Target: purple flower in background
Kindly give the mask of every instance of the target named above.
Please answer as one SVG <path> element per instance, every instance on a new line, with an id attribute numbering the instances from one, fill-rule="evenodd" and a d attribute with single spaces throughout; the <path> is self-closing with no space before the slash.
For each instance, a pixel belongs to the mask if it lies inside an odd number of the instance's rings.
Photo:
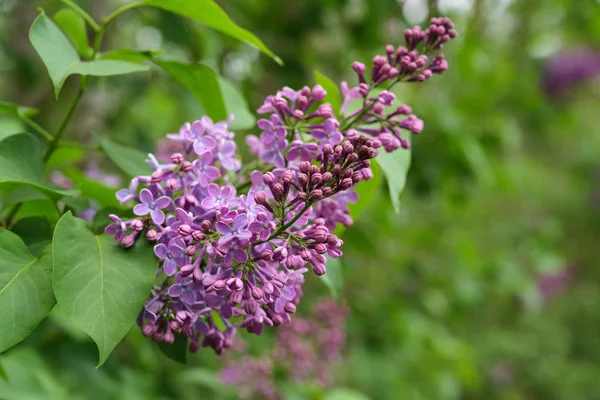
<path id="1" fill-rule="evenodd" d="M 198 181 L 201 187 L 205 187 L 211 182 L 220 177 L 220 173 L 217 167 L 212 165 L 213 159 L 213 154 L 210 150 L 203 152 L 199 159 L 195 160 L 193 164 L 195 173 L 198 177 Z"/>
<path id="2" fill-rule="evenodd" d="M 240 161 L 236 157 L 237 148 L 235 142 L 229 140 L 224 142 L 220 148 L 219 152 L 217 154 L 222 167 L 228 170 L 236 171 L 240 169 L 241 165 Z"/>
<path id="3" fill-rule="evenodd" d="M 150 214 L 152 219 L 155 224 L 160 225 L 164 222 L 165 218 L 165 214 L 162 210 L 170 205 L 171 201 L 170 197 L 162 196 L 155 200 L 153 194 L 147 189 L 143 189 L 140 193 L 140 200 L 141 204 L 136 205 L 133 210 L 136 215 L 141 216 L 145 215 Z"/>
<path id="4" fill-rule="evenodd" d="M 336 119 L 331 118 L 326 120 L 323 124 L 322 128 L 316 128 L 311 131 L 311 133 L 314 139 L 318 140 L 321 147 L 327 144 L 334 146 L 342 142 L 343 138 L 341 132 L 338 131 L 339 124 Z"/>
<path id="5" fill-rule="evenodd" d="M 225 244 L 232 240 L 236 238 L 243 239 L 251 239 L 252 233 L 246 228 L 248 221 L 247 214 L 239 214 L 234 220 L 231 227 L 219 221 L 216 224 L 216 228 L 217 232 L 223 235 L 218 242 L 220 244 Z"/>
<path id="6" fill-rule="evenodd" d="M 290 148 L 286 156 L 288 161 L 292 161 L 300 158 L 301 161 L 311 161 L 317 153 L 319 149 L 318 145 L 314 143 L 305 143 L 301 140 L 294 140 L 291 144 Z"/>
<path id="7" fill-rule="evenodd" d="M 261 159 L 265 162 L 270 163 L 279 168 L 283 168 L 285 165 L 285 161 L 283 157 L 283 153 L 287 147 L 288 143 L 286 139 L 278 139 L 269 144 L 261 155 Z"/>
<path id="8" fill-rule="evenodd" d="M 229 202 L 235 197 L 235 189 L 229 185 L 221 188 L 217 185 L 212 183 L 207 186 L 207 196 L 202 200 L 201 204 L 204 209 L 212 209 L 216 208 L 227 207 Z"/>
<path id="9" fill-rule="evenodd" d="M 185 242 L 180 238 L 175 238 L 170 241 L 168 246 L 162 243 L 155 246 L 154 251 L 155 255 L 160 259 L 164 261 L 163 268 L 166 275 L 171 276 L 177 272 L 177 267 L 185 264 L 187 260 L 187 257 L 185 253 Z"/>
<path id="10" fill-rule="evenodd" d="M 264 143 L 268 144 L 272 142 L 276 139 L 281 139 L 285 138 L 287 133 L 285 128 L 282 124 L 281 120 L 275 113 L 270 118 L 270 120 L 264 119 L 260 119 L 257 123 L 258 128 L 262 130 L 261 138 Z"/>
<path id="11" fill-rule="evenodd" d="M 250 224 L 248 228 L 251 233 L 257 234 L 259 239 L 262 241 L 266 241 L 270 234 L 275 231 L 275 223 L 269 219 L 267 215 L 263 213 L 259 213 L 256 218 L 256 220 Z"/>
<path id="12" fill-rule="evenodd" d="M 119 243 L 123 237 L 124 233 L 126 230 L 126 226 L 124 222 L 117 216 L 113 214 L 110 214 L 109 217 L 113 222 L 113 224 L 109 225 L 105 228 L 105 233 L 109 235 L 115 235 L 114 241 Z"/>
<path id="13" fill-rule="evenodd" d="M 138 180 L 138 178 L 133 178 L 131 181 L 128 189 L 122 189 L 117 192 L 116 196 L 120 203 L 122 205 L 133 199 L 137 196 Z"/>
<path id="14" fill-rule="evenodd" d="M 390 106 L 392 105 L 394 100 L 395 100 L 395 95 L 392 93 L 386 90 L 384 90 L 379 94 L 378 99 L 381 104 L 385 106 Z"/>
<path id="15" fill-rule="evenodd" d="M 358 87 L 349 88 L 347 83 L 345 81 L 341 83 L 341 88 L 342 94 L 344 98 L 340 111 L 341 115 L 345 113 L 349 105 L 351 100 L 359 99 L 362 98 Z"/>
<path id="16" fill-rule="evenodd" d="M 547 64 L 543 76 L 543 85 L 546 92 L 551 96 L 559 96 L 565 93 L 571 88 L 581 82 L 594 77 L 600 75 L 600 53 L 585 49 L 577 49 L 579 50 L 563 51 L 552 57 Z"/>
<path id="17" fill-rule="evenodd" d="M 201 121 L 196 121 L 192 123 L 190 129 L 185 132 L 185 139 L 192 143 L 193 148 L 195 153 L 199 155 L 210 149 L 214 149 L 217 145 L 215 139 L 209 136 L 205 135 L 206 129 L 204 125 Z"/>

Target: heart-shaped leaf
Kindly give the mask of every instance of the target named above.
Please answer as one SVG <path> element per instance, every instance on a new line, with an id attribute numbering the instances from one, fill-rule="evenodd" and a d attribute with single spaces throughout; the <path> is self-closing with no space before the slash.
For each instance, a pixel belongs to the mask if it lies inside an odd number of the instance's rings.
<path id="1" fill-rule="evenodd" d="M 107 157 L 128 176 L 143 176 L 150 175 L 152 171 L 146 161 L 147 157 L 145 153 L 137 149 L 124 146 L 106 139 L 103 139 L 98 137 L 96 138 Z"/>
<path id="2" fill-rule="evenodd" d="M 52 239 L 52 227 L 48 219 L 44 217 L 33 216 L 19 219 L 11 229 L 11 231 L 20 237 L 34 256 L 38 257 L 44 248 L 46 246 L 50 244 Z"/>
<path id="3" fill-rule="evenodd" d="M 19 236 L 0 227 L 0 322 L 0 352 L 4 351 L 18 343 L 30 334 L 44 317 L 49 313 L 55 303 L 52 287 L 51 274 L 52 262 L 50 248 L 48 247 L 39 258 L 33 256 Z"/>
<path id="4" fill-rule="evenodd" d="M 129 330 L 147 299 L 157 271 L 157 262 L 150 247 L 140 240 L 133 248 L 126 250 L 114 242 L 111 236 L 93 234 L 84 220 L 73 217 L 69 211 L 60 219 L 56 226 L 52 245 L 53 253 L 53 288 L 58 303 L 65 315 L 96 342 L 99 350 L 99 365 L 103 364 L 108 356 Z"/>
<path id="5" fill-rule="evenodd" d="M 411 154 L 411 150 L 399 149 L 390 153 L 385 152 L 382 148 L 376 159 L 380 166 L 386 178 L 388 185 L 390 197 L 395 210 L 398 215 L 400 212 L 400 195 L 405 187 L 408 170 L 410 166 Z"/>
<path id="6" fill-rule="evenodd" d="M 70 39 L 72 43 L 80 54 L 85 57 L 91 56 L 86 29 L 86 24 L 84 18 L 78 13 L 72 9 L 68 8 L 65 8 L 58 11 L 53 18 Z"/>
<path id="7" fill-rule="evenodd" d="M 283 64 L 280 58 L 275 55 L 263 42 L 250 32 L 236 25 L 222 9 L 212 0 L 197 0 L 193 1 L 185 0 L 146 0 L 144 4 L 166 10 L 200 22 L 210 27 L 223 33 L 253 46 L 272 58 L 281 65 Z"/>

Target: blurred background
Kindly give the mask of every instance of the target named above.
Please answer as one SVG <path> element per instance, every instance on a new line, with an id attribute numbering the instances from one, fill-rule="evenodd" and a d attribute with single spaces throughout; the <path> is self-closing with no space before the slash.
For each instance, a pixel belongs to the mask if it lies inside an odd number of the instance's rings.
<path id="1" fill-rule="evenodd" d="M 0 357 L 11 386 L 0 381 L 0 399 L 205 399 L 268 398 L 246 383 L 244 389 L 232 383 L 226 368 L 256 369 L 257 379 L 274 385 L 277 396 L 287 399 L 448 399 L 559 400 L 600 399 L 600 266 L 597 260 L 600 233 L 600 4 L 598 0 L 219 0 L 232 19 L 261 38 L 286 64 L 282 67 L 250 47 L 192 21 L 153 9 L 139 9 L 121 16 L 107 32 L 106 48 L 129 47 L 161 51 L 162 57 L 209 64 L 241 89 L 253 111 L 284 84 L 296 88 L 312 83 L 315 68 L 336 81 L 354 82 L 351 61 L 368 61 L 387 44 L 400 44 L 404 29 L 415 24 L 427 25 L 429 16 L 447 15 L 453 19 L 461 36 L 444 49 L 451 68 L 447 73 L 423 83 L 398 87 L 397 94 L 426 123 L 423 133 L 413 139 L 412 165 L 397 217 L 384 188 L 352 227 L 344 232 L 343 291 L 345 320 L 338 321 L 345 334 L 338 338 L 339 352 L 329 362 L 318 348 L 311 369 L 327 368 L 314 376 L 296 377 L 273 350 L 274 344 L 285 347 L 285 339 L 272 330 L 259 337 L 240 335 L 245 343 L 223 359 L 204 348 L 184 367 L 168 359 L 134 327 L 101 369 L 96 369 L 97 347 L 54 311 L 27 340 Z M 200 118 L 202 110 L 195 98 L 170 77 L 155 69 L 150 73 L 93 81 L 66 135 L 91 144 L 94 131 L 120 142 L 149 152 L 165 133 L 176 131 L 183 122 Z M 70 78 L 57 102 L 45 69 L 28 40 L 28 30 L 41 5 L 51 15 L 62 7 L 58 0 L 0 0 L 0 99 L 42 109 L 36 121 L 52 130 L 57 126 L 78 84 Z M 310 276 L 298 314 L 314 322 L 312 310 L 329 295 L 323 284 Z M 125 1 L 77 0 L 97 20 Z M 112 167 L 90 153 L 78 164 L 89 169 L 92 161 L 110 173 Z M 17 120 L 1 118 L 1 130 L 24 130 Z M 239 143 L 252 130 L 238 132 Z"/>

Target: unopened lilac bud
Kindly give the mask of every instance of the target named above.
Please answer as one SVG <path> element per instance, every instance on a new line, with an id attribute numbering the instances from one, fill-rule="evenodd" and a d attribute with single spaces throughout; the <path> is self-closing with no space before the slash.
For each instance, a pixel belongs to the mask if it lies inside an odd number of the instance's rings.
<path id="1" fill-rule="evenodd" d="M 193 256 L 195 255 L 197 251 L 197 247 L 194 245 L 189 245 L 186 247 L 185 254 L 189 256 Z"/>
<path id="2" fill-rule="evenodd" d="M 274 288 L 273 284 L 269 281 L 268 281 L 264 283 L 263 288 L 264 294 L 265 292 L 268 296 L 269 295 L 273 294 L 274 290 Z"/>
<path id="3" fill-rule="evenodd" d="M 296 307 L 293 303 L 288 301 L 285 305 L 284 308 L 285 312 L 290 313 L 290 314 L 296 312 Z"/>
<path id="4" fill-rule="evenodd" d="M 283 198 L 285 190 L 282 184 L 278 183 L 272 184 L 271 191 L 275 200 L 279 201 L 283 200 Z"/>
<path id="5" fill-rule="evenodd" d="M 298 107 L 302 109 L 304 109 L 308 104 L 308 100 L 307 96 L 305 96 L 301 95 L 297 100 Z"/>
<path id="6" fill-rule="evenodd" d="M 346 141 L 342 143 L 342 149 L 345 154 L 348 154 L 353 152 L 354 150 L 354 146 L 348 141 Z"/>
<path id="7" fill-rule="evenodd" d="M 351 178 L 344 178 L 340 183 L 340 185 L 339 185 L 342 190 L 346 190 L 350 188 L 353 184 L 353 182 Z"/>
<path id="8" fill-rule="evenodd" d="M 259 300 L 263 298 L 264 294 L 262 289 L 256 286 L 253 286 L 251 290 L 251 294 L 254 299 Z"/>
<path id="9" fill-rule="evenodd" d="M 287 170 L 283 172 L 281 176 L 281 180 L 285 183 L 290 183 L 294 178 L 294 172 L 291 170 Z"/>
<path id="10" fill-rule="evenodd" d="M 313 265 L 313 271 L 316 275 L 321 276 L 325 274 L 326 273 L 326 269 L 324 264 L 316 263 L 314 264 Z"/>
<path id="11" fill-rule="evenodd" d="M 298 181 L 301 186 L 304 187 L 307 185 L 308 181 L 308 176 L 304 173 L 300 173 L 298 176 Z"/>
<path id="12" fill-rule="evenodd" d="M 322 243 L 319 243 L 315 245 L 315 251 L 319 254 L 323 254 L 327 253 L 327 245 L 326 245 Z"/>
<path id="13" fill-rule="evenodd" d="M 152 242 L 157 240 L 158 238 L 158 234 L 156 230 L 152 230 L 152 229 L 147 231 L 146 236 L 147 240 Z"/>
<path id="14" fill-rule="evenodd" d="M 240 304 L 243 298 L 243 291 L 232 291 L 230 295 L 230 300 L 233 305 L 237 305 Z"/>
<path id="15" fill-rule="evenodd" d="M 390 69 L 387 75 L 389 79 L 393 79 L 397 77 L 399 74 L 399 72 L 397 68 L 394 67 Z"/>
<path id="16" fill-rule="evenodd" d="M 352 180 L 355 184 L 359 182 L 362 178 L 363 177 L 361 173 L 357 171 L 358 172 L 354 172 L 354 174 L 352 176 Z"/>
<path id="17" fill-rule="evenodd" d="M 192 274 L 195 268 L 196 267 L 192 264 L 187 264 L 183 266 L 180 269 L 181 276 L 186 277 Z"/>
<path id="18" fill-rule="evenodd" d="M 226 283 L 224 280 L 220 279 L 221 280 L 217 280 L 213 285 L 214 289 L 218 291 L 225 289 L 226 285 Z"/>
<path id="19" fill-rule="evenodd" d="M 156 342 L 160 342 L 162 341 L 164 336 L 162 331 L 156 331 L 152 336 L 152 340 Z"/>
<path id="20" fill-rule="evenodd" d="M 328 182 L 333 178 L 333 174 L 330 172 L 326 172 L 322 174 L 322 181 L 327 183 Z"/>
<path id="21" fill-rule="evenodd" d="M 273 173 L 269 171 L 270 172 L 266 172 L 263 176 L 263 183 L 269 186 L 273 185 L 275 182 L 275 177 Z"/>
<path id="22" fill-rule="evenodd" d="M 293 117 L 298 120 L 300 120 L 304 118 L 304 112 L 302 110 L 298 109 L 293 111 Z"/>
<path id="23" fill-rule="evenodd" d="M 310 170 L 309 168 L 309 173 L 311 174 L 315 174 L 320 172 L 319 166 L 318 168 L 316 165 L 311 165 Z"/>
<path id="24" fill-rule="evenodd" d="M 181 328 L 181 324 L 175 319 L 169 321 L 169 327 L 173 330 L 177 331 Z"/>
<path id="25" fill-rule="evenodd" d="M 365 64 L 356 61 L 354 62 L 353 62 L 351 66 L 354 71 L 358 74 L 364 74 L 366 70 Z"/>
<path id="26" fill-rule="evenodd" d="M 153 335 L 155 331 L 155 326 L 150 324 L 143 325 L 142 332 L 145 337 L 149 337 Z"/>
<path id="27" fill-rule="evenodd" d="M 321 85 L 315 85 L 312 89 L 311 93 L 314 100 L 316 101 L 320 101 L 324 99 L 327 93 Z"/>
<path id="28" fill-rule="evenodd" d="M 122 240 L 122 244 L 124 248 L 128 248 L 132 247 L 135 241 L 135 237 L 132 235 L 125 235 Z"/>
<path id="29" fill-rule="evenodd" d="M 205 236 L 203 232 L 199 230 L 196 230 L 192 232 L 192 236 L 193 240 L 197 241 L 201 241 L 205 239 Z"/>
<path id="30" fill-rule="evenodd" d="M 323 196 L 326 197 L 330 196 L 332 194 L 333 190 L 331 187 L 326 187 L 322 189 Z"/>
<path id="31" fill-rule="evenodd" d="M 143 222 L 142 221 L 138 219 L 133 219 L 135 220 L 132 220 L 130 225 L 133 230 L 138 232 L 142 230 L 144 226 Z"/>
<path id="32" fill-rule="evenodd" d="M 314 173 L 316 174 L 311 175 L 310 182 L 311 180 L 311 185 L 316 186 L 317 186 L 323 182 L 323 175 L 319 173 Z"/>
<path id="33" fill-rule="evenodd" d="M 317 201 L 323 198 L 323 194 L 322 190 L 318 189 L 314 189 L 311 193 L 310 195 L 310 199 L 314 201 Z"/>
<path id="34" fill-rule="evenodd" d="M 154 171 L 151 175 L 151 182 L 153 183 L 157 183 L 161 181 L 165 174 L 163 171 Z"/>
<path id="35" fill-rule="evenodd" d="M 186 237 L 192 234 L 193 230 L 190 225 L 184 224 L 183 224 L 177 229 L 178 234 L 184 237 Z"/>
<path id="36" fill-rule="evenodd" d="M 163 338 L 163 341 L 167 344 L 172 344 L 175 340 L 174 334 L 172 332 L 168 331 L 169 332 L 166 332 Z"/>
<path id="37" fill-rule="evenodd" d="M 179 184 L 178 180 L 175 178 L 169 178 L 166 182 L 166 187 L 170 190 L 175 190 L 178 188 Z"/>
<path id="38" fill-rule="evenodd" d="M 171 162 L 174 164 L 180 164 L 184 162 L 184 156 L 180 153 L 173 153 L 171 156 Z"/>
<path id="39" fill-rule="evenodd" d="M 299 192 L 297 196 L 299 201 L 301 202 L 305 202 L 307 198 L 307 196 L 305 192 Z"/>
<path id="40" fill-rule="evenodd" d="M 311 166 L 309 162 L 305 161 L 304 161 L 300 163 L 299 167 L 299 171 L 306 174 L 307 173 L 309 172 Z"/>
<path id="41" fill-rule="evenodd" d="M 341 166 L 339 164 L 335 164 L 331 172 L 334 174 L 332 175 L 339 176 L 341 174 L 342 170 Z"/>
<path id="42" fill-rule="evenodd" d="M 191 172 L 193 168 L 193 166 L 191 162 L 185 161 L 181 164 L 181 171 L 185 173 Z"/>
<path id="43" fill-rule="evenodd" d="M 364 83 L 360 83 L 359 86 L 359 93 L 362 97 L 366 97 L 368 94 L 370 90 L 369 86 L 368 85 Z"/>
<path id="44" fill-rule="evenodd" d="M 200 224 L 201 229 L 205 232 L 208 232 L 210 230 L 211 226 L 211 222 L 207 220 L 203 220 Z"/>
<path id="45" fill-rule="evenodd" d="M 328 143 L 324 145 L 322 149 L 323 154 L 328 155 L 334 154 L 333 153 L 333 147 Z"/>
<path id="46" fill-rule="evenodd" d="M 262 251 L 260 257 L 262 259 L 266 260 L 271 258 L 273 253 L 271 250 L 267 249 L 263 250 Z"/>

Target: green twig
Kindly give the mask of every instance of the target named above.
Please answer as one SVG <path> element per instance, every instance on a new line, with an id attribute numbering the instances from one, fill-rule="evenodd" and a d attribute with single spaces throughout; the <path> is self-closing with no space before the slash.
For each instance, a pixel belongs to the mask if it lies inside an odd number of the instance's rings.
<path id="1" fill-rule="evenodd" d="M 85 91 L 85 78 L 82 77 L 80 87 L 67 112 L 57 132 L 46 151 L 43 159 L 45 163 L 57 148 L 60 140 L 65 132 L 67 126 Z"/>
<path id="2" fill-rule="evenodd" d="M 99 31 L 100 27 L 89 14 L 88 14 L 80 7 L 76 4 L 74 3 L 70 0 L 61 0 L 61 2 L 73 9 L 76 12 L 83 17 L 92 28 L 95 32 Z"/>
<path id="3" fill-rule="evenodd" d="M 49 141 L 52 142 L 54 139 L 53 135 L 51 134 L 46 130 L 34 121 L 29 118 L 25 116 L 21 116 L 21 118 L 25 123 L 31 127 L 36 131 L 42 136 Z"/>

